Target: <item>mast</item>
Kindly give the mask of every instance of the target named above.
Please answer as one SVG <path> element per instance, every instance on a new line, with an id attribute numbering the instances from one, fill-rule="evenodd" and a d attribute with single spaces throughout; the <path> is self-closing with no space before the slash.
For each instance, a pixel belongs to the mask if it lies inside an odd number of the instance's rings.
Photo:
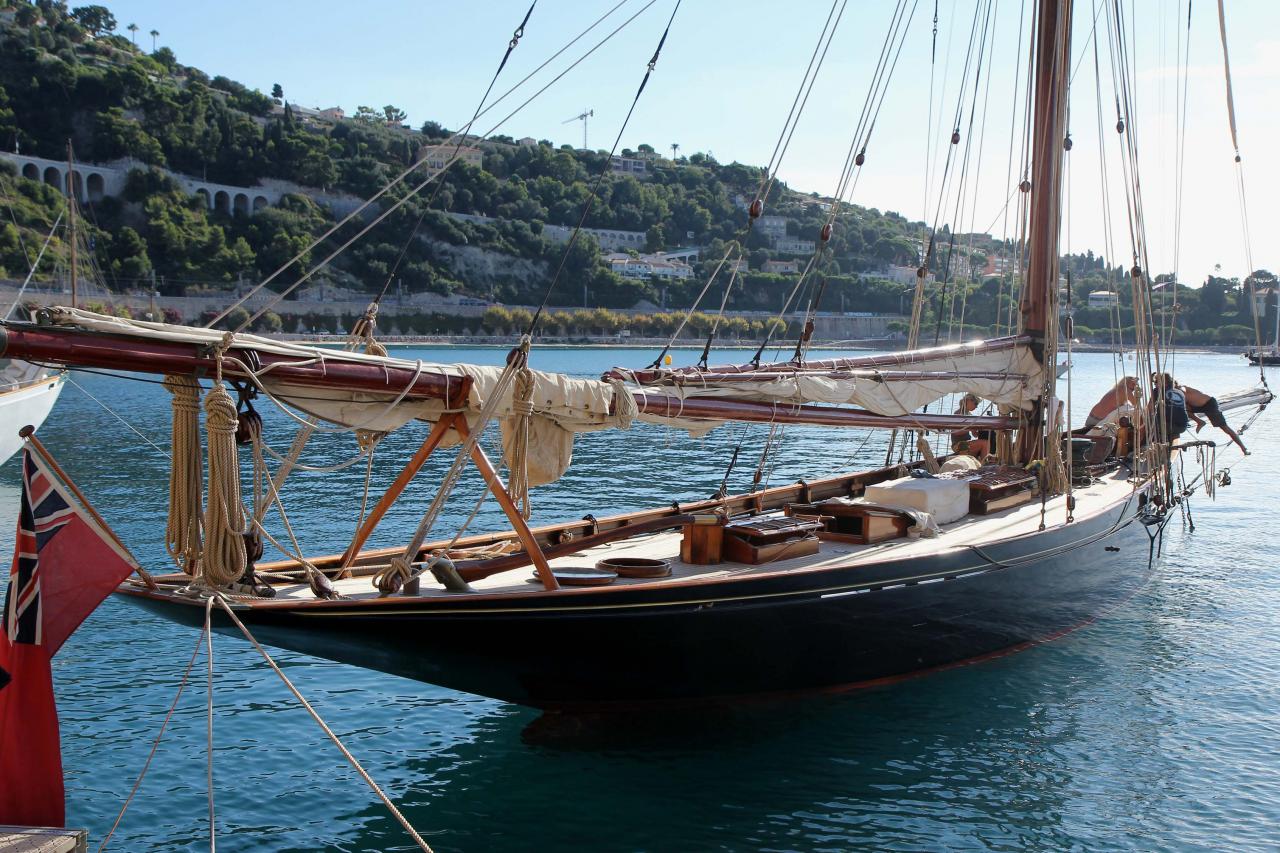
<path id="1" fill-rule="evenodd" d="M 1034 423 L 1019 436 L 1019 458 L 1027 462 L 1041 449 L 1044 428 L 1053 414 L 1044 411 L 1055 390 L 1056 372 L 1052 356 L 1057 348 L 1045 346 L 1057 337 L 1056 316 L 1050 316 L 1058 282 L 1062 179 L 1068 84 L 1072 7 L 1071 0 L 1038 0 L 1034 91 L 1030 217 L 1028 236 L 1029 261 L 1020 309 L 1024 334 L 1032 338 L 1032 351 L 1045 369 L 1046 387 L 1040 399 L 1038 423 Z"/>
<path id="2" fill-rule="evenodd" d="M 77 243 L 76 221 L 75 214 L 76 206 L 74 181 L 75 177 L 72 144 L 68 139 L 67 148 L 67 160 L 68 164 L 67 183 L 69 259 L 69 266 L 71 297 L 71 307 L 78 308 Z"/>

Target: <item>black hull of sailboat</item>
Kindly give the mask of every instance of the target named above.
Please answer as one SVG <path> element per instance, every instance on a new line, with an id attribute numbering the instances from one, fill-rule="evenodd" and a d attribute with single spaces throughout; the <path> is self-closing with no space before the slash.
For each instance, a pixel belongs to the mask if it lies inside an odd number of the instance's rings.
<path id="1" fill-rule="evenodd" d="M 270 644 L 473 693 L 540 708 L 591 709 L 659 703 L 683 704 L 755 696 L 852 688 L 980 659 L 1048 640 L 1085 624 L 1131 596 L 1149 578 L 1159 529 L 1139 519 L 1136 496 L 1091 519 L 981 548 L 954 548 L 925 558 L 709 583 L 667 584 L 575 591 L 569 594 L 431 600 L 386 598 L 376 607 L 335 604 L 304 609 L 243 609 L 238 613 L 259 639 Z M 130 595 L 134 600 L 168 617 L 200 625 L 203 606 Z"/>

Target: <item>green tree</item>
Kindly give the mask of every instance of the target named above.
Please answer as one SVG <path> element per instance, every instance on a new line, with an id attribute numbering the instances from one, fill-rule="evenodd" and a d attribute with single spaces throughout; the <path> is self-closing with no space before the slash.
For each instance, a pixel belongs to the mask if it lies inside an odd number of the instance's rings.
<path id="1" fill-rule="evenodd" d="M 98 37 L 107 35 L 114 31 L 117 25 L 116 19 L 105 6 L 97 5 L 88 5 L 72 9 L 71 15 L 82 27 L 93 35 Z"/>
<path id="2" fill-rule="evenodd" d="M 402 124 L 407 118 L 407 113 L 403 110 L 393 105 L 389 104 L 383 107 L 383 113 L 387 124 Z"/>
<path id="3" fill-rule="evenodd" d="M 363 105 L 359 105 L 353 117 L 354 121 L 360 124 L 368 126 L 373 126 L 384 123 L 383 114 L 373 108 Z"/>

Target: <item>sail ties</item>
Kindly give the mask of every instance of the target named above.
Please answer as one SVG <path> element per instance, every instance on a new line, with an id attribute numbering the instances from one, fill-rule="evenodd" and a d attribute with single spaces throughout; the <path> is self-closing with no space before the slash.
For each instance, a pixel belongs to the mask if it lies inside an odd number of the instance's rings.
<path id="1" fill-rule="evenodd" d="M 366 354 L 382 357 L 388 357 L 388 349 L 375 339 L 376 321 L 379 308 L 378 302 L 374 301 L 368 304 L 361 319 L 352 330 L 352 338 L 354 339 L 358 337 Z"/>
<path id="2" fill-rule="evenodd" d="M 201 528 L 203 473 L 199 427 L 199 383 L 192 376 L 170 375 L 163 380 L 163 386 L 172 396 L 172 444 L 168 519 L 166 533 L 166 549 L 179 568 L 189 575 L 195 575 L 202 551 Z"/>

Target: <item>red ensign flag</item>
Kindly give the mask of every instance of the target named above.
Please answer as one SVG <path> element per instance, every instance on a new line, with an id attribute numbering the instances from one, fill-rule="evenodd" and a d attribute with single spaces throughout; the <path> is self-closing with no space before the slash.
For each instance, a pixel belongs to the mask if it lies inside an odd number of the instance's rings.
<path id="1" fill-rule="evenodd" d="M 0 824 L 61 827 L 64 823 L 64 795 L 57 719 L 49 660 L 86 617 L 136 568 L 132 559 L 67 492 L 29 447 L 23 454 L 23 488 L 13 561 L 0 632 Z"/>

